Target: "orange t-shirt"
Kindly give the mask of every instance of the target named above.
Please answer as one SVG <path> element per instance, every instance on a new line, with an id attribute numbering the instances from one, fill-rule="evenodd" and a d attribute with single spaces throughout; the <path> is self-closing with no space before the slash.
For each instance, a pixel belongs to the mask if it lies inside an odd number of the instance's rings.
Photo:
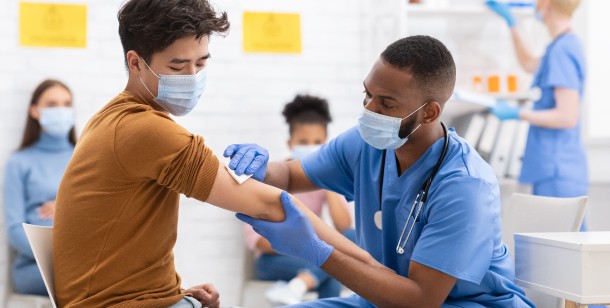
<path id="1" fill-rule="evenodd" d="M 81 135 L 58 191 L 53 236 L 53 253 L 56 297 L 60 307 L 169 307 L 184 297 L 180 292 L 181 280 L 174 267 L 173 249 L 177 234 L 179 194 L 205 201 L 209 195 L 217 173 L 219 162 L 210 149 L 205 146 L 203 138 L 192 134 L 172 120 L 169 116 L 152 108 L 134 95 L 125 91 L 117 96 L 91 119 Z"/>

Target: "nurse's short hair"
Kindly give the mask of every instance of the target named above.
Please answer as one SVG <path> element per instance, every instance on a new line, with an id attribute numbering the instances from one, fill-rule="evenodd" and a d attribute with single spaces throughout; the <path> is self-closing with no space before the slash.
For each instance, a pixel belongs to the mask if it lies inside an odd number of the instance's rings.
<path id="1" fill-rule="evenodd" d="M 381 54 L 382 59 L 390 65 L 407 72 L 413 75 L 413 79 L 423 95 L 427 101 L 435 101 L 443 105 L 452 95 L 456 79 L 456 65 L 450 52 L 443 43 L 433 37 L 421 35 L 407 37 L 399 40 L 389 45 Z"/>
<path id="2" fill-rule="evenodd" d="M 119 34 L 125 57 L 128 51 L 134 50 L 149 64 L 153 54 L 162 51 L 177 40 L 189 36 L 194 36 L 198 39 L 215 34 L 225 34 L 230 26 L 226 12 L 217 13 L 207 0 L 129 0 L 122 6 L 117 15 L 119 24 Z"/>
<path id="3" fill-rule="evenodd" d="M 554 10 L 569 17 L 571 17 L 578 7 L 580 3 L 580 0 L 551 0 L 551 5 Z"/>

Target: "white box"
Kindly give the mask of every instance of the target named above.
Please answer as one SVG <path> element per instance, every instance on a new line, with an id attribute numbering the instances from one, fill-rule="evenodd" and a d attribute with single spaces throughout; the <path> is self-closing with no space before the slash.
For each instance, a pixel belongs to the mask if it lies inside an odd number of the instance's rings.
<path id="1" fill-rule="evenodd" d="M 515 251 L 516 281 L 518 285 L 582 304 L 601 304 L 610 303 L 610 232 L 558 232 L 554 233 L 527 233 L 515 234 Z"/>

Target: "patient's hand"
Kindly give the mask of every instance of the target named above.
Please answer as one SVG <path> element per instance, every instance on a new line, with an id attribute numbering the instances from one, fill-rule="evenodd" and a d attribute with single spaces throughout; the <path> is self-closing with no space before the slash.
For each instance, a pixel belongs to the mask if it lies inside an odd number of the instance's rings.
<path id="1" fill-rule="evenodd" d="M 219 294 L 215 287 L 211 284 L 201 284 L 203 285 L 198 285 L 182 291 L 182 293 L 189 293 L 203 305 L 203 307 L 215 308 L 219 308 L 220 305 Z"/>

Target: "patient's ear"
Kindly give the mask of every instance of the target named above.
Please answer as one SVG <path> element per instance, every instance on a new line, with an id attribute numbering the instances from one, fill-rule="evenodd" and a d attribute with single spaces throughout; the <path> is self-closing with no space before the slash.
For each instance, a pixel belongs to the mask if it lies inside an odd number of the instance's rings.
<path id="1" fill-rule="evenodd" d="M 128 51 L 126 55 L 126 59 L 129 71 L 139 75 L 144 67 L 143 66 L 145 65 L 140 57 L 135 51 L 131 50 L 129 51 Z"/>

